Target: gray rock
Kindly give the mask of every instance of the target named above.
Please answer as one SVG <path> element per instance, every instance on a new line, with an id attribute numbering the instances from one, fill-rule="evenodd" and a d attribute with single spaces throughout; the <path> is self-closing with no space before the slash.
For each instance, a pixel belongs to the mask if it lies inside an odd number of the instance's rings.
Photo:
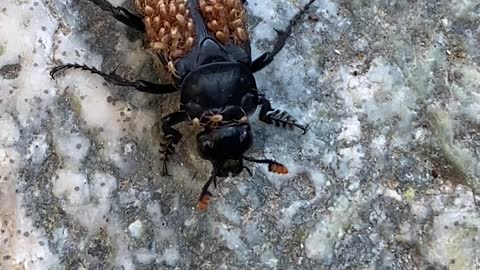
<path id="1" fill-rule="evenodd" d="M 286 176 L 271 175 L 264 166 L 252 166 L 253 176 L 243 173 L 238 177 L 221 179 L 208 212 L 200 213 L 194 210 L 199 193 L 211 170 L 210 165 L 196 155 L 195 130 L 188 126 L 179 127 L 185 137 L 169 165 L 173 176 L 163 178 L 158 151 L 158 122 L 161 116 L 174 111 L 178 105 L 178 94 L 153 96 L 105 83 L 99 76 L 80 71 L 67 71 L 53 81 L 49 76 L 50 69 L 59 63 L 79 62 L 127 77 L 163 82 L 166 72 L 157 68 L 158 60 L 143 49 L 141 36 L 117 22 L 85 0 L 32 2 L 8 0 L 0 5 L 0 204 L 0 268 L 47 269 L 453 269 L 477 269 L 480 265 L 480 204 L 480 131 L 480 6 L 474 0 L 456 1 L 344 1 L 318 0 L 294 31 L 285 48 L 270 66 L 256 75 L 259 90 L 266 94 L 277 108 L 287 110 L 302 122 L 311 124 L 309 132 L 302 137 L 299 132 L 279 129 L 251 119 L 256 140 L 251 156 L 274 158 L 288 166 L 290 173 Z M 282 29 L 305 1 L 249 0 L 247 6 L 251 28 L 253 56 L 257 56 L 271 47 L 275 35 L 274 28 Z"/>

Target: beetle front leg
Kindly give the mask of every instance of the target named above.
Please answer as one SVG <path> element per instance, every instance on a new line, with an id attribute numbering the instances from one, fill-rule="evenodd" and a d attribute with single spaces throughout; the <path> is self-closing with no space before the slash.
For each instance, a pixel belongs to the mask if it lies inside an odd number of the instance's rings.
<path id="1" fill-rule="evenodd" d="M 306 12 L 310 6 L 316 0 L 310 0 L 289 22 L 289 23 L 285 30 L 281 31 L 281 30 L 274 29 L 277 33 L 277 37 L 272 51 L 263 54 L 257 58 L 253 61 L 250 68 L 253 73 L 259 71 L 269 65 L 273 61 L 275 56 L 279 53 L 284 46 L 289 36 L 291 35 L 293 27 L 297 24 L 300 19 Z"/>
<path id="2" fill-rule="evenodd" d="M 51 70 L 50 74 L 53 79 L 55 79 L 55 74 L 60 71 L 67 69 L 80 69 L 92 72 L 93 73 L 102 76 L 106 81 L 116 85 L 123 86 L 133 87 L 137 90 L 143 92 L 153 94 L 162 94 L 171 93 L 179 90 L 171 84 L 159 84 L 146 81 L 142 80 L 130 81 L 119 76 L 114 73 L 107 74 L 100 71 L 95 68 L 84 65 L 74 64 L 66 64 L 64 65 L 57 66 Z"/>
<path id="3" fill-rule="evenodd" d="M 305 134 L 309 125 L 303 125 L 296 123 L 296 121 L 290 114 L 285 111 L 278 110 L 274 110 L 271 106 L 270 102 L 266 99 L 264 97 L 260 97 L 259 101 L 259 105 L 261 105 L 261 108 L 259 116 L 259 120 L 268 124 L 275 124 L 276 126 L 289 127 L 291 128 L 296 127 L 302 130 L 304 135 Z"/>
<path id="4" fill-rule="evenodd" d="M 142 18 L 134 14 L 126 9 L 122 7 L 114 7 L 111 3 L 106 0 L 89 0 L 94 4 L 103 10 L 109 12 L 113 17 L 127 26 L 137 30 L 141 32 L 145 32 L 145 27 Z"/>
<path id="5" fill-rule="evenodd" d="M 162 175 L 169 175 L 168 172 L 167 165 L 169 156 L 174 152 L 174 145 L 178 144 L 182 137 L 181 133 L 177 130 L 171 127 L 182 122 L 188 120 L 188 114 L 184 111 L 177 111 L 162 118 L 162 129 L 163 135 L 162 140 L 160 143 L 160 149 L 159 151 L 161 155 L 161 159 L 163 160 L 163 164 Z"/>

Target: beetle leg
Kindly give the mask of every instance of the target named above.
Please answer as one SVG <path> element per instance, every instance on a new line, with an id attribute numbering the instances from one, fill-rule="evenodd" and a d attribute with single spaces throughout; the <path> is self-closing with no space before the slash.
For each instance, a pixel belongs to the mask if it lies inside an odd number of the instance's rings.
<path id="1" fill-rule="evenodd" d="M 122 7 L 114 7 L 111 3 L 106 0 L 89 0 L 94 4 L 99 7 L 104 11 L 108 12 L 116 19 L 129 27 L 130 27 L 142 32 L 145 32 L 145 27 L 142 18 L 134 14 L 126 9 Z"/>
<path id="2" fill-rule="evenodd" d="M 300 19 L 306 12 L 310 6 L 316 0 L 310 0 L 290 21 L 288 25 L 285 30 L 281 31 L 281 30 L 274 29 L 277 33 L 277 37 L 272 51 L 263 54 L 254 60 L 251 65 L 250 70 L 254 73 L 266 67 L 273 61 L 275 56 L 279 53 L 284 46 L 289 36 L 291 35 L 293 27 L 297 24 Z"/>
<path id="3" fill-rule="evenodd" d="M 213 183 L 215 188 L 217 188 L 217 184 L 216 179 L 217 175 L 217 171 L 214 169 L 211 174 L 210 178 L 208 180 L 204 185 L 202 188 L 202 191 L 198 202 L 197 209 L 201 211 L 205 210 L 208 206 L 210 199 L 212 195 L 208 190 L 209 186 Z"/>
<path id="4" fill-rule="evenodd" d="M 261 108 L 259 116 L 259 120 L 268 124 L 275 124 L 276 126 L 289 127 L 291 128 L 296 127 L 302 130 L 304 135 L 306 132 L 309 125 L 303 125 L 296 123 L 296 120 L 289 114 L 285 111 L 275 110 L 271 107 L 271 105 L 269 101 L 263 97 L 259 98 L 259 103 L 261 106 Z"/>
<path id="5" fill-rule="evenodd" d="M 95 68 L 84 65 L 74 64 L 66 64 L 64 65 L 60 65 L 53 68 L 50 73 L 51 77 L 55 80 L 55 74 L 61 70 L 70 69 L 79 69 L 86 70 L 98 75 L 102 76 L 106 81 L 116 85 L 123 86 L 133 87 L 137 90 L 142 92 L 154 94 L 162 94 L 171 93 L 179 90 L 171 84 L 159 84 L 146 81 L 142 80 L 130 81 L 123 78 L 119 76 L 114 73 L 107 74 L 100 71 Z"/>
<path id="6" fill-rule="evenodd" d="M 163 161 L 163 167 L 162 171 L 163 175 L 169 175 L 167 168 L 168 158 L 174 151 L 174 145 L 178 144 L 182 137 L 181 133 L 177 130 L 171 127 L 182 122 L 188 120 L 188 114 L 184 111 L 177 111 L 162 118 L 162 129 L 163 135 L 162 140 L 160 143 L 160 150 L 161 158 Z"/>

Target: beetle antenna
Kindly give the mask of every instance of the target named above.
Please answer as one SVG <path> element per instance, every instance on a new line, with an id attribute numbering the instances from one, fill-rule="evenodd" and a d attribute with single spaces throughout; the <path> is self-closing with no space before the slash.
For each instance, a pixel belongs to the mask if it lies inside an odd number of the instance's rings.
<path id="1" fill-rule="evenodd" d="M 195 181 L 196 177 L 198 173 L 198 171 L 197 171 L 193 174 L 192 179 L 192 181 Z"/>
<path id="2" fill-rule="evenodd" d="M 243 155 L 243 159 L 247 160 L 247 161 L 255 163 L 259 163 L 268 164 L 268 169 L 271 173 L 272 172 L 279 174 L 288 174 L 288 168 L 284 165 L 273 160 L 265 159 L 256 159 L 244 156 Z"/>
<path id="3" fill-rule="evenodd" d="M 245 166 L 243 166 L 243 170 L 244 169 L 248 172 L 250 176 L 253 176 L 251 169 Z"/>

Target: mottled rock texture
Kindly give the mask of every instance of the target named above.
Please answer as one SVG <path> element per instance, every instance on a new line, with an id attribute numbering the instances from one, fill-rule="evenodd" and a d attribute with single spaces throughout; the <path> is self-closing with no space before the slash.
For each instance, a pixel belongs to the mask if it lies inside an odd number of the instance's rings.
<path id="1" fill-rule="evenodd" d="M 256 75 L 260 90 L 266 94 L 277 108 L 287 109 L 302 122 L 311 124 L 308 134 L 274 128 L 253 119 L 255 142 L 251 156 L 273 158 L 289 166 L 289 176 L 272 175 L 262 166 L 253 166 L 253 178 L 246 173 L 220 181 L 209 211 L 199 214 L 194 208 L 199 193 L 210 172 L 210 165 L 196 156 L 193 128 L 186 126 L 180 128 L 185 136 L 170 164 L 173 177 L 162 177 L 158 150 L 158 119 L 178 107 L 178 94 L 154 96 L 105 83 L 101 77 L 83 71 L 68 71 L 53 81 L 48 74 L 53 65 L 70 62 L 83 63 L 127 77 L 161 81 L 166 73 L 158 68 L 157 60 L 143 49 L 141 35 L 120 24 L 86 0 L 2 0 L 0 8 L 0 269 L 480 269 L 480 261 L 480 150 L 480 6 L 476 0 L 425 0 L 317 0 L 284 49 L 270 66 Z M 247 0 L 253 55 L 257 56 L 271 47 L 275 34 L 274 28 L 282 29 L 305 1 L 273 0 Z M 112 4 L 132 8 L 133 3 L 116 0 Z"/>

